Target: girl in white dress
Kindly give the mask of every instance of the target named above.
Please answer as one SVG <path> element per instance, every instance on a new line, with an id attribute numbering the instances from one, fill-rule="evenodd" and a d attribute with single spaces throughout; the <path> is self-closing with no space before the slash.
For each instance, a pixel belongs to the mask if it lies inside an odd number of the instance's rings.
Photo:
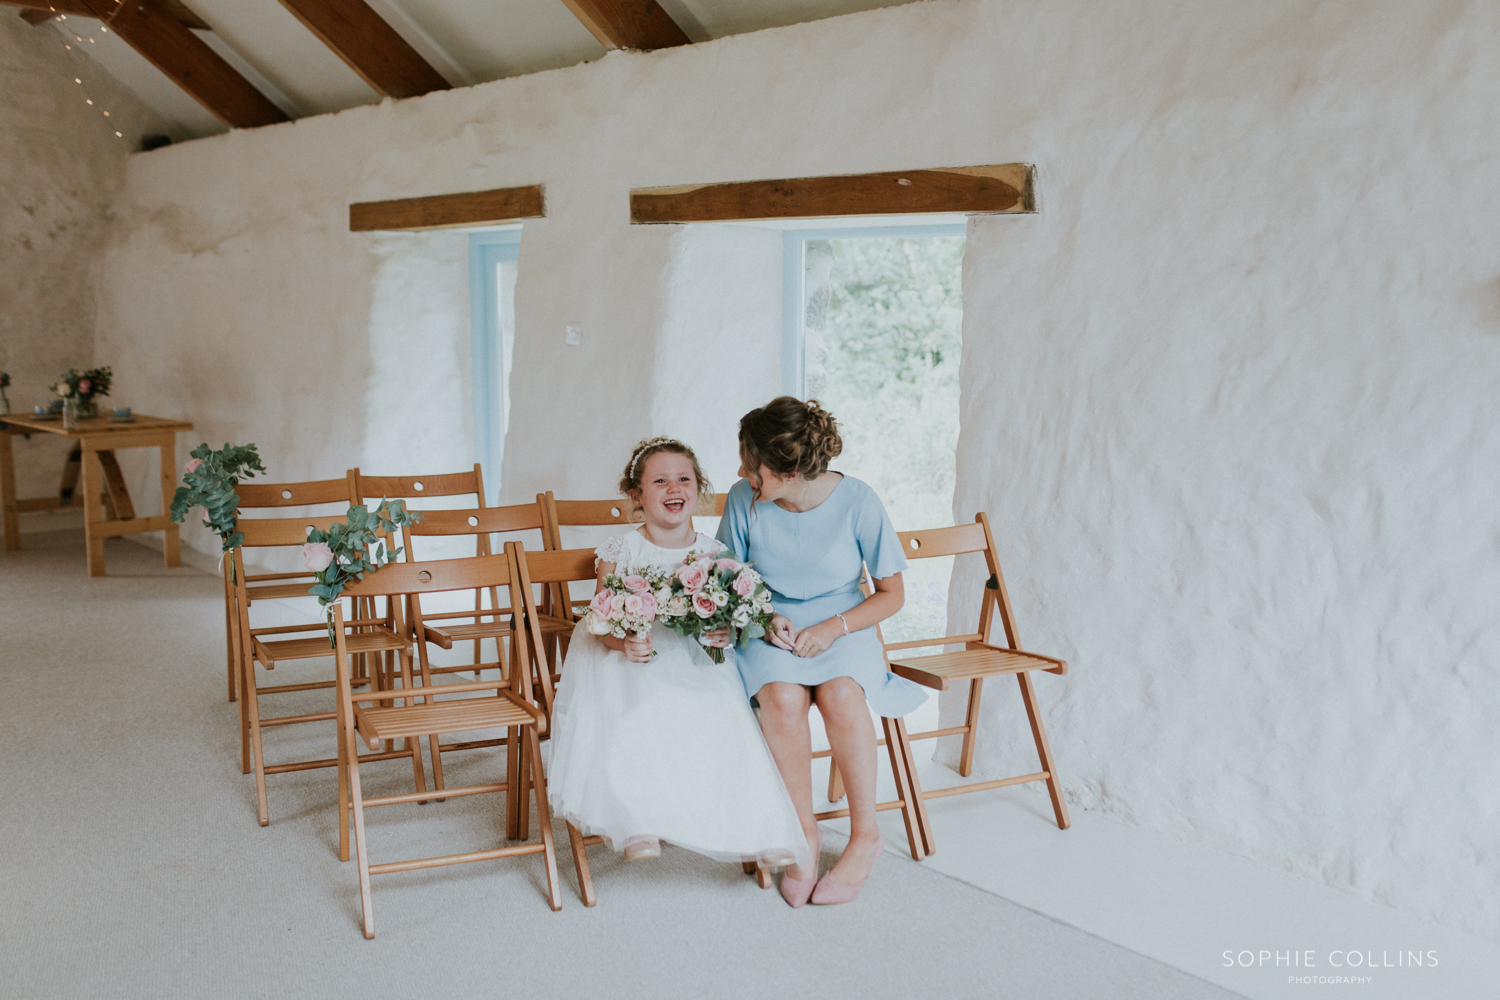
<path id="1" fill-rule="evenodd" d="M 758 861 L 770 867 L 813 862 L 793 805 L 746 697 L 731 648 L 722 664 L 715 664 L 696 640 L 682 637 L 659 625 L 642 637 L 595 636 L 580 622 L 572 635 L 558 688 L 552 723 L 549 799 L 553 809 L 589 835 L 599 834 L 628 860 L 659 856 L 662 839 L 721 861 Z M 644 525 L 609 539 L 596 550 L 598 579 L 644 567 L 676 568 L 690 551 L 717 552 L 725 546 L 693 529 L 692 516 L 702 500 L 714 496 L 691 450 L 673 439 L 657 438 L 637 445 L 621 481 L 621 490 L 644 515 Z M 728 646 L 727 630 L 707 637 L 717 646 Z"/>

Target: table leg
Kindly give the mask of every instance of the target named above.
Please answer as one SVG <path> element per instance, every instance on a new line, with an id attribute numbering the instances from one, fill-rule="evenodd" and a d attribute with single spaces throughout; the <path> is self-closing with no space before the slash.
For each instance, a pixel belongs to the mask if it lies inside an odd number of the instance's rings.
<path id="1" fill-rule="evenodd" d="M 104 540 L 102 535 L 96 535 L 96 530 L 103 522 L 101 495 L 102 485 L 102 472 L 98 454 L 95 450 L 85 447 L 82 454 L 82 475 L 88 574 L 92 577 L 105 576 Z"/>
<path id="2" fill-rule="evenodd" d="M 162 500 L 162 516 L 170 514 L 172 502 L 176 489 L 176 467 L 175 434 L 168 435 L 168 440 L 160 446 L 160 477 Z M 164 530 L 164 558 L 166 567 L 177 567 L 180 563 L 180 540 L 179 529 L 176 524 L 169 524 Z"/>
<path id="3" fill-rule="evenodd" d="M 0 424 L 0 508 L 3 508 L 3 529 L 5 550 L 11 551 L 20 550 L 20 536 L 11 434 L 6 426 Z"/>

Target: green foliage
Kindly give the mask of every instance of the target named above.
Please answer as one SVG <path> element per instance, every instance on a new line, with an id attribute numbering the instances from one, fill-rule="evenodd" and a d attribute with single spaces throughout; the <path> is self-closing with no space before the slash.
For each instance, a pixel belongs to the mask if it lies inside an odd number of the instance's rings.
<path id="1" fill-rule="evenodd" d="M 332 523 L 327 531 L 316 529 L 308 533 L 307 546 L 326 545 L 333 560 L 315 575 L 318 582 L 308 590 L 326 607 L 336 601 L 351 578 L 360 579 L 387 563 L 401 552 L 400 546 L 388 553 L 383 535 L 392 535 L 402 527 L 421 521 L 421 514 L 405 510 L 403 500 L 383 500 L 373 512 L 362 505 L 350 506 L 345 521 Z"/>
<path id="2" fill-rule="evenodd" d="M 241 480 L 266 471 L 262 464 L 255 444 L 234 446 L 227 443 L 218 451 L 213 450 L 204 442 L 190 452 L 192 460 L 185 466 L 184 484 L 175 491 L 169 514 L 171 521 L 182 524 L 192 507 L 203 507 L 206 517 L 203 523 L 217 533 L 222 541 L 222 551 L 229 552 L 243 541 L 243 533 L 236 530 L 238 501 L 236 487 Z"/>

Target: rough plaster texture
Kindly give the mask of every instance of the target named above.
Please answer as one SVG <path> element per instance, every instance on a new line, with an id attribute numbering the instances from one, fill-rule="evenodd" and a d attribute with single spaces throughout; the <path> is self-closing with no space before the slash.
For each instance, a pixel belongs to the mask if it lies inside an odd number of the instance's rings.
<path id="1" fill-rule="evenodd" d="M 1280 2 L 1257 5 L 940 0 L 649 54 L 613 53 L 597 63 L 186 144 L 132 159 L 101 284 L 98 343 L 129 376 L 140 408 L 192 417 L 208 440 L 257 440 L 277 478 L 462 457 L 463 314 L 445 240 L 347 233 L 348 202 L 545 182 L 549 216 L 524 228 L 503 498 L 607 495 L 627 448 L 648 431 L 682 429 L 681 364 L 697 323 L 722 376 L 757 386 L 775 367 L 724 356 L 726 308 L 688 288 L 717 259 L 757 256 L 670 228 L 626 225 L 629 187 L 1019 160 L 1037 163 L 1042 213 L 972 223 L 965 266 L 964 411 L 955 514 L 992 513 L 1026 644 L 1070 659 L 1073 673 L 1038 685 L 1072 805 L 1269 862 L 1478 933 L 1500 936 L 1499 784 L 1493 611 L 1497 594 L 1495 380 L 1500 361 L 1500 120 L 1500 8 L 1488 3 Z M 1006 684 L 987 696 L 978 764 L 986 774 L 1031 769 Z M 568 321 L 584 322 L 583 347 L 563 344 Z M 713 431 L 711 476 L 730 481 Z M 768 326 L 744 317 L 748 340 L 768 343 Z"/>
<path id="2" fill-rule="evenodd" d="M 0 216 L 0 368 L 13 377 L 9 397 L 17 413 L 52 398 L 45 388 L 69 368 L 94 364 L 95 295 L 102 239 L 110 220 L 109 208 L 124 182 L 126 158 L 143 134 L 164 131 L 164 122 L 86 57 L 66 51 L 54 31 L 27 25 L 11 10 L 0 11 L 0 175 L 5 178 L 5 207 Z M 23 496 L 55 494 L 66 449 L 62 440 L 15 439 L 18 487 Z M 120 391 L 130 391 L 128 375 Z"/>

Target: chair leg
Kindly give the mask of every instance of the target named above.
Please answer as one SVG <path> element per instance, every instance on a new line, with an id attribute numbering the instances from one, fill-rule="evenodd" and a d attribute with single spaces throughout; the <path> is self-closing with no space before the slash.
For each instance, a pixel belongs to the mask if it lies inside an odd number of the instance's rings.
<path id="1" fill-rule="evenodd" d="M 341 704 L 338 722 L 337 774 L 338 780 L 339 838 L 339 861 L 345 862 L 349 861 L 349 825 L 351 805 L 349 750 L 352 734 L 344 717 L 344 710 Z"/>
<path id="2" fill-rule="evenodd" d="M 1034 689 L 1029 671 L 1022 671 L 1016 674 L 1042 767 L 1049 774 L 1046 783 L 1053 807 L 1057 824 L 1061 830 L 1070 827 L 1070 820 L 1062 793 L 1057 778 L 1055 764 L 1035 696 Z"/>
<path id="3" fill-rule="evenodd" d="M 574 864 L 580 886 L 580 893 L 585 906 L 592 907 L 597 903 L 582 834 L 570 821 L 567 825 Z"/>
<path id="4" fill-rule="evenodd" d="M 229 570 L 226 568 L 223 574 L 225 593 L 225 607 L 226 661 L 228 700 L 232 702 L 237 700 L 237 676 L 239 669 L 234 631 L 233 592 L 229 579 Z"/>
<path id="5" fill-rule="evenodd" d="M 827 796 L 829 803 L 837 802 L 845 796 L 844 785 L 837 764 L 830 759 L 830 767 Z"/>
<path id="6" fill-rule="evenodd" d="M 532 761 L 533 751 L 531 741 L 526 739 L 526 733 L 535 731 L 523 728 L 520 736 L 522 740 L 522 755 L 519 760 L 518 774 L 519 784 L 518 807 L 516 813 L 517 839 L 528 840 L 530 833 L 530 807 L 533 788 L 530 771 L 533 763 L 539 764 L 539 741 L 536 750 L 536 761 Z"/>
<path id="7" fill-rule="evenodd" d="M 350 792 L 352 797 L 355 850 L 358 864 L 364 935 L 366 939 L 373 939 L 375 935 L 370 877 L 363 808 L 363 800 L 359 774 L 359 766 L 356 748 L 351 746 L 349 751 L 352 757 L 349 764 Z"/>
<path id="8" fill-rule="evenodd" d="M 970 776 L 972 771 L 975 741 L 978 725 L 979 711 L 983 681 L 981 677 L 972 679 L 970 683 L 966 716 L 967 730 L 964 734 L 959 769 L 959 775 L 966 777 Z"/>
<path id="9" fill-rule="evenodd" d="M 901 719 L 881 718 L 889 757 L 898 797 L 905 803 L 901 810 L 912 859 L 920 861 L 925 855 L 925 842 L 916 807 L 920 799 L 919 794 L 913 792 L 912 779 L 908 769 L 908 761 L 902 750 L 906 742 Z"/>
<path id="10" fill-rule="evenodd" d="M 536 798 L 537 813 L 544 850 L 551 907 L 555 911 L 560 910 L 562 905 L 559 877 L 549 807 L 546 798 L 546 786 L 541 757 L 538 734 L 535 725 L 525 727 L 527 751 L 531 766 L 533 786 Z"/>
<path id="11" fill-rule="evenodd" d="M 742 861 L 742 869 L 744 873 L 749 874 L 754 873 L 757 869 L 757 864 L 753 861 Z"/>
<path id="12" fill-rule="evenodd" d="M 520 765 L 521 753 L 521 743 L 520 728 L 511 726 L 507 731 L 506 756 L 506 835 L 509 840 L 521 840 L 519 819 L 520 799 L 523 793 Z"/>
<path id="13" fill-rule="evenodd" d="M 770 869 L 760 864 L 754 864 L 754 868 L 758 887 L 762 889 L 768 889 L 772 887 L 773 881 Z"/>
<path id="14" fill-rule="evenodd" d="M 258 688 L 255 678 L 255 662 L 253 658 L 246 658 L 241 687 L 242 696 L 248 716 L 252 768 L 255 778 L 258 819 L 260 826 L 269 826 L 269 817 L 264 757 L 258 706 Z"/>
<path id="15" fill-rule="evenodd" d="M 420 738 L 408 737 L 405 741 L 412 760 L 415 790 L 420 792 L 426 790 L 425 774 L 422 763 Z M 409 655 L 403 654 L 400 659 L 404 689 L 409 693 L 413 690 L 414 686 Z M 437 758 L 434 762 L 435 774 L 441 775 L 441 761 Z M 410 697 L 403 699 L 403 704 L 415 704 L 417 699 Z"/>

